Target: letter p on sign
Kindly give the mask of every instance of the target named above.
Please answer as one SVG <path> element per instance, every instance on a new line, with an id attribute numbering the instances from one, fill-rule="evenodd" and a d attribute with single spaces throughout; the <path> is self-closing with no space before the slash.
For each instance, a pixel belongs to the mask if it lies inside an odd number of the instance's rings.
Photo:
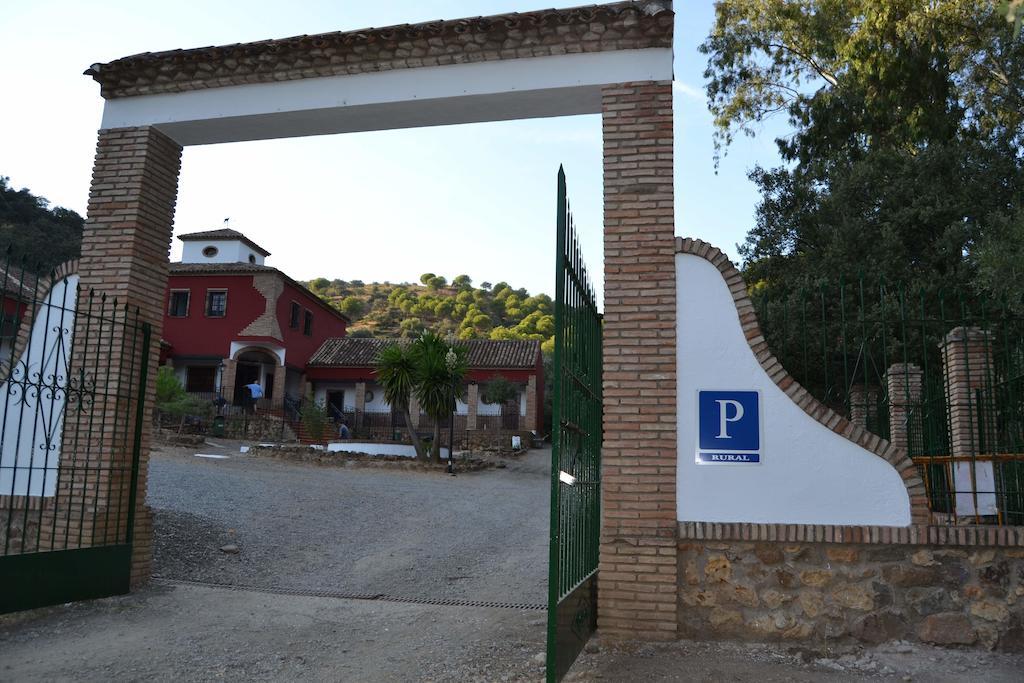
<path id="1" fill-rule="evenodd" d="M 703 451 L 756 451 L 760 449 L 760 431 L 759 396 L 757 391 L 700 391 L 698 395 L 699 427 L 699 449 Z"/>

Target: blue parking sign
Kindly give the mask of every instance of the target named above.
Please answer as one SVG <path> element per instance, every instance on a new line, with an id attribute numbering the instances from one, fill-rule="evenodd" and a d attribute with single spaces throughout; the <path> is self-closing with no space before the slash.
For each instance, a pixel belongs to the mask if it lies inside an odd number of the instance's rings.
<path id="1" fill-rule="evenodd" d="M 699 431 L 698 448 L 698 462 L 747 464 L 760 462 L 759 450 L 761 446 L 760 425 L 759 394 L 755 391 L 698 391 L 698 427 Z"/>

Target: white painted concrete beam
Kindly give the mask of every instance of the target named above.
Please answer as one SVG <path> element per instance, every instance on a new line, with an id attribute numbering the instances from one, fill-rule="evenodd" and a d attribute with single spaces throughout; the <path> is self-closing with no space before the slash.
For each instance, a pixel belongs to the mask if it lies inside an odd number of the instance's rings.
<path id="1" fill-rule="evenodd" d="M 104 110 L 102 129 L 153 125 L 182 145 L 192 145 L 338 133 L 598 113 L 601 108 L 600 90 L 603 85 L 633 81 L 672 80 L 672 50 L 665 48 L 556 56 L 397 70 L 368 74 L 346 75 L 227 87 L 107 100 Z"/>

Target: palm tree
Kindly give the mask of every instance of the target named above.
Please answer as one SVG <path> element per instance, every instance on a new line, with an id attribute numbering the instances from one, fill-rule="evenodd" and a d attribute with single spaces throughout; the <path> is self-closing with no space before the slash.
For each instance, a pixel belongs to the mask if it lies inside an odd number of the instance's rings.
<path id="1" fill-rule="evenodd" d="M 438 335 L 428 332 L 420 336 L 412 345 L 410 351 L 414 369 L 414 382 L 413 391 L 420 405 L 433 421 L 433 437 L 431 451 L 431 461 L 440 463 L 440 431 L 442 422 L 450 418 L 456 407 L 456 400 L 461 394 L 462 383 L 468 369 L 467 350 L 465 346 L 446 341 Z M 449 457 L 453 455 L 451 443 Z"/>
<path id="2" fill-rule="evenodd" d="M 411 351 L 407 345 L 392 344 L 381 351 L 377 359 L 376 374 L 383 387 L 386 402 L 402 414 L 417 459 L 426 460 L 426 454 L 413 426 L 409 403 L 414 387 L 415 367 Z"/>

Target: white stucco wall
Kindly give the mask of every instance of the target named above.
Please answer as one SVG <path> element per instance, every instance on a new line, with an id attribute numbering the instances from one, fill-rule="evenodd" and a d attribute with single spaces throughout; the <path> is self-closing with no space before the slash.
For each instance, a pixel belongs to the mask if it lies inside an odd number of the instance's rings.
<path id="1" fill-rule="evenodd" d="M 182 263 L 250 263 L 250 256 L 254 258 L 253 264 L 264 265 L 265 259 L 263 255 L 240 240 L 211 240 L 207 241 L 193 240 L 183 241 Z M 216 247 L 217 253 L 212 256 L 207 256 L 202 253 L 208 247 Z"/>
<path id="2" fill-rule="evenodd" d="M 704 258 L 681 253 L 677 255 L 678 347 L 678 473 L 677 492 L 678 516 L 681 521 L 903 526 L 910 524 L 910 498 L 898 472 L 886 461 L 825 427 L 805 413 L 765 374 L 745 339 L 733 299 L 718 269 Z M 697 464 L 697 391 L 760 391 L 762 443 L 760 464 Z"/>
<path id="3" fill-rule="evenodd" d="M 397 444 L 389 444 L 366 442 L 356 442 L 344 441 L 327 443 L 327 452 L 342 452 L 363 453 L 371 455 L 389 455 L 412 458 L 416 456 L 413 445 Z M 443 447 L 440 450 L 440 456 L 443 460 L 448 458 L 448 449 Z"/>
<path id="4" fill-rule="evenodd" d="M 79 277 L 77 273 L 54 285 L 44 301 L 37 307 L 26 349 L 18 359 L 15 381 L 4 382 L 0 388 L 10 409 L 4 411 L 2 418 L 3 433 L 7 435 L 0 451 L 0 492 L 9 495 L 52 497 L 55 492 L 62 445 L 63 427 L 68 390 L 70 353 L 72 346 Z M 47 386 L 42 389 L 35 385 L 36 377 Z M 49 378 L 55 378 L 51 386 Z"/>

